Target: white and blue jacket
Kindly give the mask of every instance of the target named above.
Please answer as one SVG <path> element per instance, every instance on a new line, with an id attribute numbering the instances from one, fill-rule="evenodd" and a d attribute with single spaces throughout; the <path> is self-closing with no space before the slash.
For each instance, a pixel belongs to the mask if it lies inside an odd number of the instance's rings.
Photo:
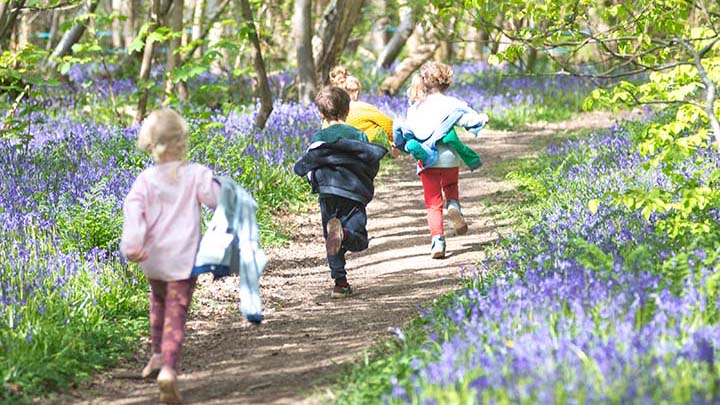
<path id="1" fill-rule="evenodd" d="M 195 277 L 203 273 L 212 272 L 216 278 L 234 274 L 239 276 L 239 287 L 240 309 L 247 320 L 258 324 L 263 320 L 259 281 L 268 259 L 259 244 L 259 231 L 256 218 L 257 204 L 249 193 L 228 177 L 221 176 L 214 178 L 221 186 L 218 204 L 205 233 L 202 237 L 191 276 Z"/>

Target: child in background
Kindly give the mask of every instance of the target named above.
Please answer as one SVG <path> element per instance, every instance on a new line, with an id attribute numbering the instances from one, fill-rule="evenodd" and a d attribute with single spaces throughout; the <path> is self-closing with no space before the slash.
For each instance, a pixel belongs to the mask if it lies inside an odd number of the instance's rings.
<path id="1" fill-rule="evenodd" d="M 467 233 L 468 227 L 460 208 L 458 184 L 460 157 L 468 164 L 469 155 L 476 155 L 458 140 L 453 127 L 458 126 L 477 131 L 485 125 L 489 119 L 487 114 L 474 112 L 465 102 L 444 94 L 452 83 L 453 70 L 450 66 L 437 62 L 429 62 L 422 66 L 408 90 L 408 95 L 411 105 L 408 110 L 406 121 L 401 125 L 420 140 L 431 139 L 436 135 L 441 140 L 432 146 L 436 149 L 436 155 L 431 164 L 418 163 L 418 170 L 422 181 L 427 213 L 427 219 L 431 234 L 431 257 L 437 259 L 445 257 L 446 245 L 443 224 L 443 195 L 446 202 L 448 216 L 453 225 L 456 234 L 461 235 Z"/>
<path id="2" fill-rule="evenodd" d="M 347 297 L 353 291 L 347 280 L 345 253 L 362 251 L 368 247 L 366 206 L 374 196 L 374 186 L 373 181 L 379 169 L 379 162 L 387 152 L 385 148 L 368 142 L 365 133 L 344 123 L 349 111 L 350 99 L 346 91 L 338 87 L 327 87 L 318 93 L 315 101 L 326 126 L 314 135 L 307 150 L 294 165 L 294 172 L 300 176 L 307 176 L 314 192 L 319 194 L 319 201 L 328 262 L 334 286 L 330 297 L 337 298 Z"/>
<path id="3" fill-rule="evenodd" d="M 191 274 L 200 237 L 201 204 L 214 208 L 217 204 L 219 185 L 213 181 L 213 172 L 208 168 L 198 164 L 186 162 L 188 135 L 185 122 L 177 113 L 169 109 L 161 109 L 151 113 L 141 127 L 137 143 L 139 148 L 148 151 L 156 163 L 139 174 L 125 199 L 123 208 L 124 220 L 120 249 L 129 260 L 139 263 L 150 284 L 150 323 L 152 346 L 152 355 L 142 373 L 144 379 L 158 374 L 157 379 L 160 389 L 160 401 L 167 403 L 181 403 L 181 398 L 177 386 L 176 368 L 184 336 L 188 310 L 196 280 Z"/>
<path id="4" fill-rule="evenodd" d="M 330 70 L 329 77 L 332 85 L 344 89 L 350 96 L 350 104 L 348 116 L 345 121 L 349 125 L 357 128 L 365 133 L 369 141 L 390 149 L 393 142 L 393 120 L 383 113 L 373 105 L 359 100 L 359 96 L 362 86 L 359 79 L 349 74 L 348 70 L 342 66 L 337 66 Z M 397 156 L 398 152 L 396 148 L 392 147 L 392 152 L 393 156 Z"/>

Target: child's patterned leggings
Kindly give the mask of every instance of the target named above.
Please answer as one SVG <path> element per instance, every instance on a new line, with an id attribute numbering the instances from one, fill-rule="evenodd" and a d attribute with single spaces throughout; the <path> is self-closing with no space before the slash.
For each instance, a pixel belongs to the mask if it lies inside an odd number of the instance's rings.
<path id="1" fill-rule="evenodd" d="M 153 354 L 163 353 L 163 365 L 175 369 L 178 361 L 180 349 L 184 338 L 186 321 L 188 316 L 188 310 L 197 278 L 173 281 L 148 280 L 151 288 L 150 297 L 150 323 Z"/>
<path id="2" fill-rule="evenodd" d="M 446 201 L 451 200 L 459 201 L 459 192 L 458 188 L 459 170 L 458 166 L 453 168 L 428 168 L 421 172 L 420 175 L 422 181 L 425 201 L 427 210 L 427 219 L 431 234 L 431 236 L 444 235 L 443 220 L 443 194 Z"/>

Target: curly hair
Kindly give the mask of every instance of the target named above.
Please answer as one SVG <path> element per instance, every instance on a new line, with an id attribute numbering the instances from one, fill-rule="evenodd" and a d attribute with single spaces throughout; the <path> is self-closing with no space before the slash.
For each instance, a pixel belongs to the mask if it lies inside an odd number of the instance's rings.
<path id="1" fill-rule="evenodd" d="M 338 65 L 332 68 L 329 73 L 329 80 L 331 85 L 338 87 L 344 88 L 344 84 L 348 76 L 350 76 L 349 71 L 343 66 Z"/>
<path id="2" fill-rule="evenodd" d="M 419 75 L 428 93 L 431 93 L 437 91 L 444 92 L 449 88 L 453 81 L 453 69 L 449 65 L 439 62 L 432 61 L 423 65 L 420 69 Z"/>
<path id="3" fill-rule="evenodd" d="M 350 96 L 351 100 L 357 100 L 362 87 L 360 80 L 354 76 L 350 75 L 349 71 L 344 66 L 336 66 L 330 71 L 329 76 L 331 85 L 344 89 Z"/>

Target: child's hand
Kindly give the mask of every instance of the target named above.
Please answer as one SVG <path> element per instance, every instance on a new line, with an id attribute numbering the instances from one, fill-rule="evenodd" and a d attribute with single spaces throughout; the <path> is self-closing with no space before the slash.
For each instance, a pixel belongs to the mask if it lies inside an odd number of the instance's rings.
<path id="1" fill-rule="evenodd" d="M 140 248 L 129 250 L 126 253 L 126 257 L 131 261 L 136 262 L 140 262 L 146 260 L 148 256 L 146 251 L 141 247 Z"/>
<path id="2" fill-rule="evenodd" d="M 486 125 L 489 121 L 489 116 L 485 113 L 479 113 L 480 118 L 483 122 L 483 125 Z"/>
<path id="3" fill-rule="evenodd" d="M 400 152 L 398 148 L 393 145 L 391 148 L 391 153 L 392 157 L 397 158 L 399 156 Z"/>

